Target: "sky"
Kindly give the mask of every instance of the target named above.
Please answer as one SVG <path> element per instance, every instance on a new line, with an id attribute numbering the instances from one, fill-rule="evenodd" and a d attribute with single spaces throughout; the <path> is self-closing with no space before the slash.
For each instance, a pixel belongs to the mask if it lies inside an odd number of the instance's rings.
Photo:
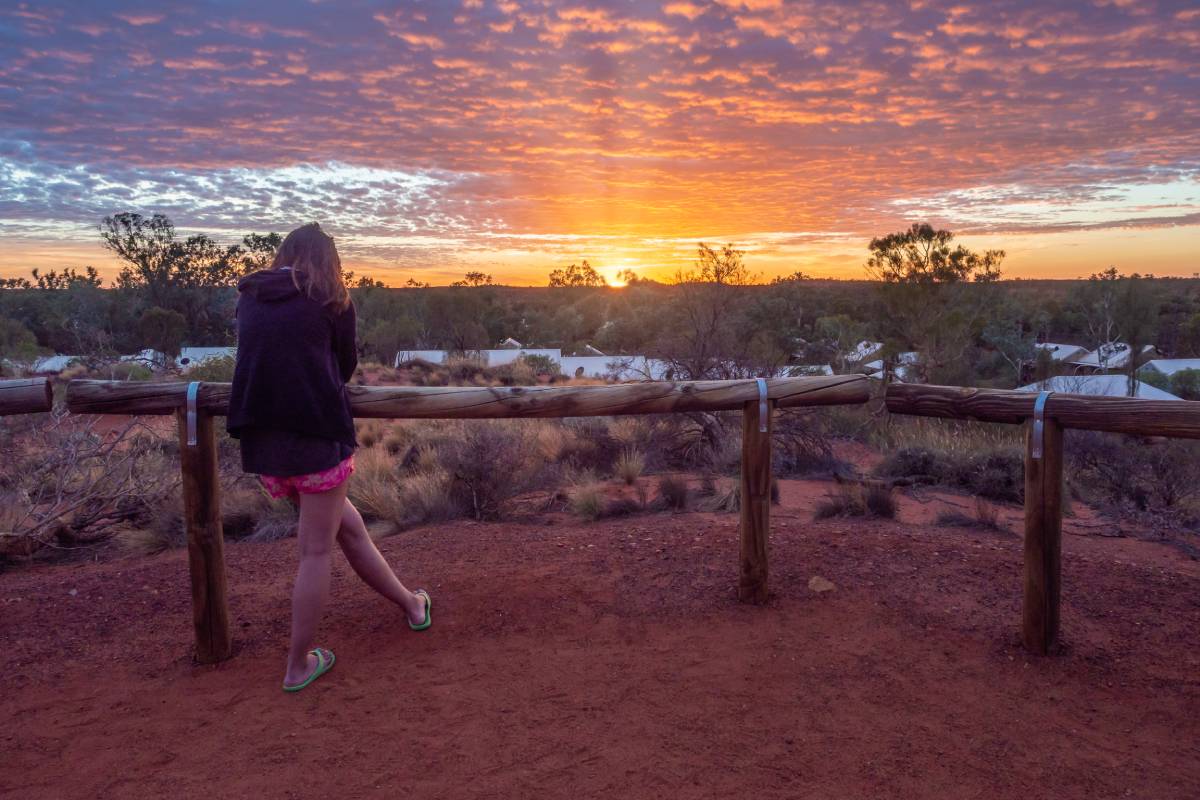
<path id="1" fill-rule="evenodd" d="M 1200 7 L 1193 2 L 1003 0 L 880 2 L 443 0 L 424 2 L 89 2 L 3 3 L 0 20 L 0 277 L 90 263 L 111 277 L 117 265 L 100 246 L 97 223 L 115 212 L 166 213 L 184 233 L 205 232 L 223 243 L 316 220 L 334 235 L 347 266 L 396 286 L 410 278 L 441 285 L 477 269 L 505 284 L 544 284 L 548 271 L 585 258 L 611 279 L 622 269 L 662 280 L 691 265 L 699 241 L 737 244 L 751 270 L 766 278 L 799 270 L 818 277 L 861 278 L 869 240 L 922 220 L 954 231 L 968 247 L 1005 249 L 1005 277 L 1077 277 L 1107 268 L 1188 276 L 1200 271 Z"/>

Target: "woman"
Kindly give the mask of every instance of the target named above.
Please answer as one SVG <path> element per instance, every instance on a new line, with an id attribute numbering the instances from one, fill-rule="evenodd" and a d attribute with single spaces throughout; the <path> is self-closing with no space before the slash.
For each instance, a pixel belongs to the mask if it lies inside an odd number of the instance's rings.
<path id="1" fill-rule="evenodd" d="M 313 648 L 314 635 L 329 589 L 332 545 L 335 538 L 355 572 L 372 588 L 404 609 L 411 628 L 424 631 L 431 623 L 431 599 L 425 590 L 406 590 L 370 539 L 360 514 L 347 497 L 347 481 L 354 468 L 355 430 L 345 384 L 357 369 L 355 311 L 342 278 L 340 261 L 333 240 L 314 222 L 292 231 L 281 244 L 270 269 L 253 273 L 240 281 L 237 312 L 238 350 L 228 414 L 228 431 L 240 441 L 244 471 L 259 474 L 267 491 L 274 497 L 288 497 L 299 505 L 298 537 L 300 560 L 293 590 L 291 639 L 283 685 L 285 692 L 302 690 L 334 665 L 334 654 L 325 648 Z"/>

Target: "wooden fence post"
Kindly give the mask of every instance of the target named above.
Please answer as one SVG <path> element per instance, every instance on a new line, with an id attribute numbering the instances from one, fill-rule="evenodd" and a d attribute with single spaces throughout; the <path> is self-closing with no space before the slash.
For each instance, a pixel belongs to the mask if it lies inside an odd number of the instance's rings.
<path id="1" fill-rule="evenodd" d="M 227 598 L 227 587 L 223 553 L 223 534 L 221 521 L 216 441 L 213 417 L 202 410 L 195 412 L 195 444 L 189 444 L 187 412 L 181 409 L 177 413 L 179 431 L 184 515 L 187 536 L 197 660 L 202 663 L 213 663 L 229 658 L 232 651 Z"/>
<path id="2" fill-rule="evenodd" d="M 1049 652 L 1057 640 L 1060 616 L 1061 572 L 1061 530 L 1062 512 L 1063 436 L 1062 427 L 1053 418 L 1044 418 L 1039 458 L 1036 452 L 1038 444 L 1034 422 L 1028 423 L 1025 462 L 1025 507 L 1023 641 L 1028 650 L 1043 655 Z"/>
<path id="3" fill-rule="evenodd" d="M 771 484 L 771 429 L 775 402 L 756 400 L 743 404 L 743 439 L 740 484 L 740 570 L 738 588 L 739 601 L 757 604 L 766 603 L 768 598 L 768 542 Z M 760 405 L 766 406 L 766 420 L 761 419 Z"/>

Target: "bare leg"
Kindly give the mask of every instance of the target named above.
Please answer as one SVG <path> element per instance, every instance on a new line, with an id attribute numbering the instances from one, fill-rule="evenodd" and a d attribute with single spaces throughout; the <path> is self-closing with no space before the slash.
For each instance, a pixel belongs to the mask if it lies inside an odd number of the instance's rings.
<path id="1" fill-rule="evenodd" d="M 298 531 L 300 559 L 293 590 L 291 639 L 284 683 L 292 685 L 302 682 L 316 667 L 316 658 L 309 655 L 321 615 L 329 592 L 332 544 L 339 525 L 348 485 L 344 482 L 339 486 L 322 493 L 300 495 L 300 513 Z"/>
<path id="2" fill-rule="evenodd" d="M 381 595 L 400 606 L 413 624 L 420 624 L 425 618 L 425 601 L 423 597 L 412 593 L 401 582 L 375 545 L 367 531 L 361 515 L 353 504 L 347 498 L 344 502 L 340 528 L 337 534 L 337 541 L 355 572 L 365 583 Z"/>

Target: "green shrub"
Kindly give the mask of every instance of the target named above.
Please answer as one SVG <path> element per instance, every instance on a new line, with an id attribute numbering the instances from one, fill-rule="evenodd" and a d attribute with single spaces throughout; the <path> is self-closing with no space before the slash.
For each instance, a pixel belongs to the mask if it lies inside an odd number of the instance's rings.
<path id="1" fill-rule="evenodd" d="M 616 475 L 627 485 L 633 485 L 642 474 L 645 467 L 645 460 L 641 453 L 635 449 L 626 448 L 618 458 L 615 467 Z"/>
<path id="2" fill-rule="evenodd" d="M 685 480 L 677 476 L 665 475 L 658 480 L 658 498 L 667 509 L 678 511 L 686 510 L 689 504 L 689 490 Z"/>
<path id="3" fill-rule="evenodd" d="M 544 354 L 527 354 L 522 356 L 520 360 L 524 362 L 533 372 L 536 375 L 540 375 L 557 376 L 561 374 L 561 369 L 559 363 L 555 361 L 550 357 Z"/>
<path id="4" fill-rule="evenodd" d="M 822 519 L 839 516 L 892 518 L 896 517 L 896 504 L 890 488 L 878 483 L 864 484 L 839 484 L 836 490 L 830 492 L 819 502 L 815 512 L 815 519 Z"/>
<path id="5" fill-rule="evenodd" d="M 594 521 L 604 515 L 605 501 L 603 489 L 600 485 L 592 483 L 575 487 L 569 491 L 568 495 L 570 507 L 573 513 L 586 521 Z"/>
<path id="6" fill-rule="evenodd" d="M 1024 463 L 1022 451 L 1016 447 L 993 448 L 977 452 L 950 452 L 919 446 L 901 448 L 888 454 L 875 470 L 877 475 L 958 488 L 995 500 L 1022 503 L 1024 487 Z"/>
<path id="7" fill-rule="evenodd" d="M 221 356 L 204 359 L 189 369 L 184 374 L 185 379 L 189 381 L 220 382 L 232 382 L 236 362 L 233 356 Z"/>

